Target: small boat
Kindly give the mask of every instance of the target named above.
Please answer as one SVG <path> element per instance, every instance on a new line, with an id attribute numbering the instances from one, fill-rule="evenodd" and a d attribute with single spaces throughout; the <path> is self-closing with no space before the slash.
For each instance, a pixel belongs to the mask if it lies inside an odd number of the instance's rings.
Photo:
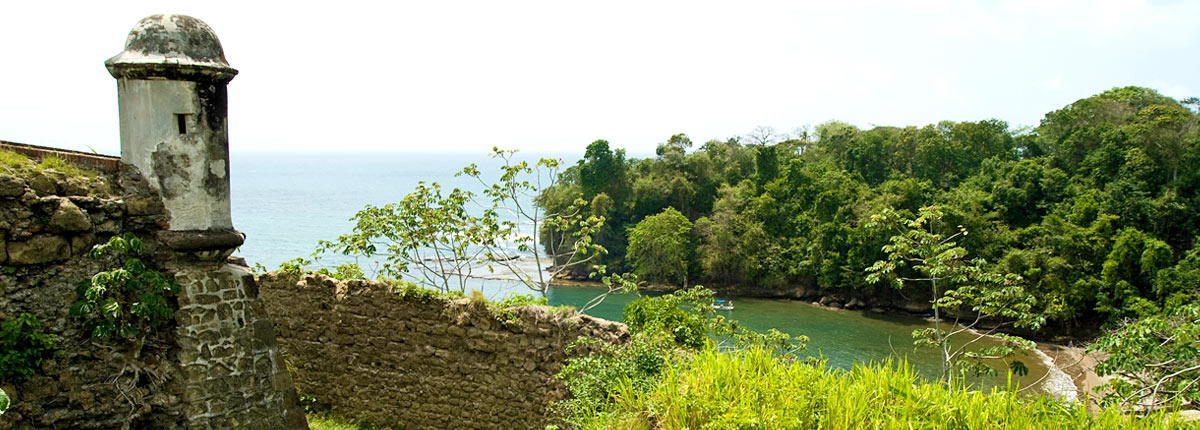
<path id="1" fill-rule="evenodd" d="M 733 310 L 734 307 L 731 301 L 728 301 L 719 299 L 715 299 L 712 305 L 713 310 Z"/>

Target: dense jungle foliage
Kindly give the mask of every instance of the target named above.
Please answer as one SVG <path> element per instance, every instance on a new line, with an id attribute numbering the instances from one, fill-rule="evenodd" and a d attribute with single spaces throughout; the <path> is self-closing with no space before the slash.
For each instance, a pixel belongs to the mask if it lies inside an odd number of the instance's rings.
<path id="1" fill-rule="evenodd" d="M 606 220 L 592 238 L 609 251 L 602 261 L 611 271 L 633 271 L 652 282 L 678 286 L 685 280 L 712 286 L 732 285 L 765 290 L 782 286 L 810 286 L 869 295 L 891 288 L 885 283 L 868 284 L 862 271 L 884 257 L 882 249 L 891 235 L 872 226 L 869 218 L 890 208 L 907 218 L 934 204 L 944 212 L 943 226 L 971 232 L 958 241 L 976 257 L 986 259 L 987 271 L 1021 274 L 1049 320 L 1065 325 L 1093 327 L 1131 317 L 1163 314 L 1196 299 L 1197 261 L 1196 239 L 1200 228 L 1200 134 L 1197 98 L 1178 101 L 1146 88 L 1124 86 L 1084 99 L 1047 114 L 1036 128 L 1016 131 L 1003 121 L 945 122 L 925 126 L 860 128 L 834 121 L 787 139 L 765 128 L 745 137 L 709 141 L 696 147 L 685 134 L 676 135 L 657 147 L 655 158 L 633 159 L 601 139 L 589 145 L 583 159 L 561 174 L 559 183 L 541 193 L 537 202 L 549 211 L 562 210 L 582 198 L 590 211 Z M 643 246 L 648 241 L 671 246 Z"/>

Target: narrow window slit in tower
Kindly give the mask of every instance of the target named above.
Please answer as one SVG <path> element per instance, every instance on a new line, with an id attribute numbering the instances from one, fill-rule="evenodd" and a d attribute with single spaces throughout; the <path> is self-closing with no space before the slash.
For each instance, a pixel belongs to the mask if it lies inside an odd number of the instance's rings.
<path id="1" fill-rule="evenodd" d="M 188 114 L 181 114 L 177 113 L 176 115 L 177 125 L 179 134 L 187 134 L 187 118 Z"/>

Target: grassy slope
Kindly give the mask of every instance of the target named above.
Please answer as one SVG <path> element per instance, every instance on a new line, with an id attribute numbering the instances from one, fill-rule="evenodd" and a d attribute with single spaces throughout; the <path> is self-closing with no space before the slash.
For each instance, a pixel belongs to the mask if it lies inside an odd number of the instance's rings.
<path id="1" fill-rule="evenodd" d="M 640 393 L 628 388 L 619 391 L 614 407 L 595 416 L 581 428 L 658 429 L 796 429 L 820 428 L 839 429 L 1023 429 L 1046 428 L 1147 429 L 1196 428 L 1187 423 L 1161 416 L 1139 419 L 1112 412 L 1105 412 L 1095 417 L 1089 416 L 1081 406 L 1061 404 L 1049 398 L 1032 398 L 1005 391 L 986 393 L 917 382 L 915 374 L 901 366 L 879 365 L 857 367 L 849 372 L 832 371 L 818 365 L 785 363 L 762 351 L 748 351 L 730 354 L 709 352 L 700 353 L 688 363 L 666 373 L 660 382 L 647 392 Z"/>

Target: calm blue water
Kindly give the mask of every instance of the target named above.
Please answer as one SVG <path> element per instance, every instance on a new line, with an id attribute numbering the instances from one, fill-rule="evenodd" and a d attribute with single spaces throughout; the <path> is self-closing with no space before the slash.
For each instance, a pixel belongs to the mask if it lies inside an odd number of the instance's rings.
<path id="1" fill-rule="evenodd" d="M 481 189 L 475 179 L 453 176 L 467 164 L 476 163 L 491 177 L 498 173 L 499 163 L 484 154 L 379 153 L 375 154 L 293 153 L 234 153 L 231 158 L 232 214 L 235 228 L 247 234 L 247 240 L 237 254 L 273 270 L 282 262 L 310 255 L 319 240 L 331 240 L 351 230 L 350 216 L 367 204 L 380 205 L 398 201 L 421 181 L 441 183 L 445 188 L 459 187 L 470 190 Z M 889 315 L 883 316 L 851 311 L 830 311 L 799 302 L 780 300 L 738 299 L 728 316 L 757 331 L 773 328 L 795 335 L 808 335 L 812 340 L 809 346 L 810 354 L 823 356 L 832 365 L 845 368 L 855 362 L 876 361 L 891 356 L 906 357 L 922 374 L 937 374 L 938 358 L 930 349 L 913 350 L 909 333 L 916 328 L 930 325 L 919 318 Z M 582 305 L 599 293 L 594 287 L 555 287 L 546 295 L 551 304 Z M 633 297 L 618 294 L 588 313 L 607 319 L 620 320 L 623 307 Z M 476 288 L 494 299 L 510 291 L 529 292 L 512 282 L 479 280 Z M 1023 380 L 1027 384 L 1047 371 L 1036 359 L 1024 359 L 1031 369 L 1031 375 Z M 571 164 L 582 154 L 553 154 Z M 324 263 L 337 264 L 348 260 L 334 256 L 325 258 Z M 518 154 L 531 161 L 542 155 Z"/>
<path id="2" fill-rule="evenodd" d="M 233 222 L 237 229 L 247 234 L 247 240 L 238 253 L 250 262 L 274 268 L 282 262 L 298 257 L 306 257 L 314 250 L 318 240 L 332 240 L 341 234 L 348 233 L 354 225 L 348 219 L 367 204 L 380 205 L 398 201 L 422 181 L 440 183 L 446 188 L 479 189 L 474 179 L 453 175 L 472 162 L 484 167 L 498 167 L 498 163 L 485 155 L 445 154 L 364 153 L 347 154 L 325 153 L 235 153 L 231 154 L 231 198 Z"/>

